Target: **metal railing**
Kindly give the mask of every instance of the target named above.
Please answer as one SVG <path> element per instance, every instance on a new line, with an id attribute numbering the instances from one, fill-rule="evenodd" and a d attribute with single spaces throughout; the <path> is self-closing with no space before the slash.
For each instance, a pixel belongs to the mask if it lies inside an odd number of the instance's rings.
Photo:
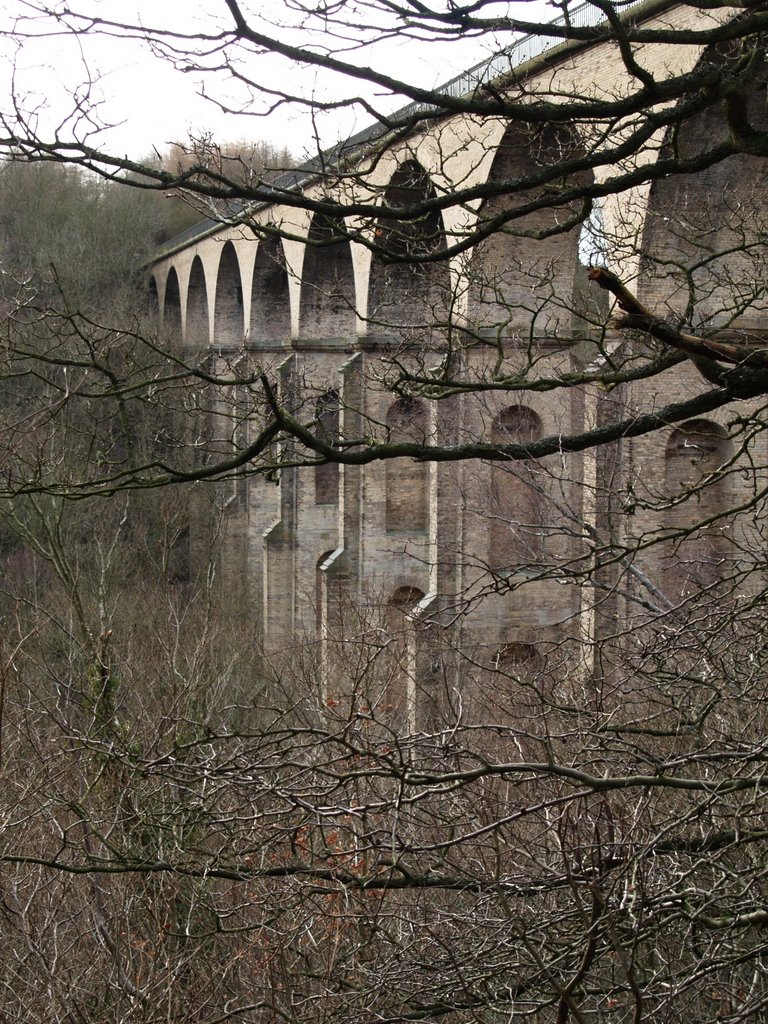
<path id="1" fill-rule="evenodd" d="M 509 46 L 432 90 L 436 97 L 445 96 L 457 99 L 470 95 L 481 86 L 501 78 L 552 48 L 568 41 L 560 36 L 550 36 L 546 34 L 525 34 Z M 349 154 L 364 143 L 386 135 L 392 130 L 392 125 L 407 125 L 410 120 L 419 114 L 441 110 L 438 103 L 416 101 L 403 106 L 386 117 L 387 124 L 375 123 L 361 130 L 302 165 L 299 169 L 308 173 L 332 166 L 341 156 Z M 584 2 L 569 10 L 567 18 L 564 14 L 546 23 L 553 26 L 581 28 L 596 27 L 605 20 L 603 11 L 589 2 Z M 617 5 L 621 14 L 643 4 L 643 0 L 629 0 Z"/>
<path id="2" fill-rule="evenodd" d="M 487 84 L 507 74 L 550 49 L 567 41 L 561 37 L 535 33 L 523 35 L 509 46 L 438 87 L 434 90 L 437 95 L 445 95 L 457 99 L 472 93 L 480 86 Z M 596 27 L 606 20 L 603 11 L 589 2 L 584 2 L 570 9 L 567 17 L 563 15 L 546 23 L 553 26 L 580 28 Z M 430 109 L 430 104 L 415 102 L 402 108 L 391 116 L 395 119 L 406 119 L 409 115 Z M 623 13 L 641 4 L 643 0 L 631 0 L 618 6 Z"/>
<path id="3" fill-rule="evenodd" d="M 435 97 L 446 96 L 457 99 L 471 94 L 479 87 L 501 78 L 552 48 L 568 41 L 560 36 L 534 33 L 522 36 L 509 46 L 432 90 Z M 383 137 L 390 133 L 394 124 L 406 126 L 413 117 L 431 110 L 440 111 L 439 103 L 415 101 L 406 105 L 387 116 L 387 124 L 374 123 L 324 151 L 298 167 L 277 177 L 273 184 L 276 190 L 275 202 L 280 201 L 279 193 L 299 188 L 324 170 L 337 164 L 345 156 L 349 157 L 363 144 Z M 603 10 L 586 1 L 547 23 L 553 26 L 581 28 L 596 27 L 605 20 Z M 160 249 L 158 255 L 180 248 L 199 235 L 203 235 L 221 226 L 221 222 L 208 218 L 171 239 Z M 616 4 L 622 14 L 643 4 L 644 0 L 629 0 Z M 246 205 L 252 210 L 267 205 L 266 200 Z M 233 210 L 233 216 L 237 216 L 237 210 Z"/>

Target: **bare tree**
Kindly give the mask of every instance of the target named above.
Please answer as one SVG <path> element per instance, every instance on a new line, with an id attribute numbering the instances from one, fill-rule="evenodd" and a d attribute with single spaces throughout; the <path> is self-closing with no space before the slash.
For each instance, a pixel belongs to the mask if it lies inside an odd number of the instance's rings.
<path id="1" fill-rule="evenodd" d="M 168 34 L 57 10 L 57 30 L 138 34 L 187 68 L 206 55 L 256 90 L 246 59 L 266 49 L 412 100 L 398 116 L 378 111 L 381 129 L 283 179 L 240 180 L 205 161 L 175 172 L 37 136 L 28 117 L 7 128 L 6 144 L 28 160 L 68 162 L 151 189 L 187 189 L 226 228 L 260 237 L 252 274 L 263 316 L 257 345 L 246 339 L 232 238 L 222 234 L 216 302 L 238 327 L 210 338 L 205 272 L 190 267 L 182 345 L 180 291 L 166 281 L 163 319 L 54 303 L 24 279 L 4 293 L 2 634 L 0 688 L 4 948 L 0 976 L 8 1020 L 369 1021 L 749 1021 L 765 1016 L 765 592 L 765 232 L 762 8 L 648 7 L 637 18 L 600 3 L 601 23 L 542 25 L 500 18 L 489 8 L 293 8 L 353 49 L 394 29 L 419 38 L 537 30 L 539 38 L 567 42 L 560 68 L 605 45 L 621 73 L 605 90 L 547 69 L 537 86 L 499 59 L 449 91 L 423 90 L 260 26 L 247 7 L 225 3 L 226 24 L 214 35 Z M 368 488 L 400 582 L 383 592 L 375 575 L 353 580 L 327 523 L 363 526 L 358 467 L 371 467 Z M 249 536 L 267 534 L 278 569 L 258 597 L 233 585 Z M 262 651 L 256 613 L 265 608 L 286 623 L 294 605 L 311 610 L 274 651 Z M 482 183 L 424 172 L 413 138 L 433 140 L 436 166 L 489 164 Z M 284 346 L 284 296 L 300 283 L 299 319 L 313 345 Z M 365 313 L 349 285 L 350 241 L 371 255 Z M 286 521 L 299 508 L 308 534 L 292 549 Z M 450 119 L 465 118 L 475 131 L 459 143 Z M 303 247 L 300 279 L 285 253 Z M 268 104 L 303 100 L 265 90 Z M 278 203 L 304 221 L 271 216 Z M 285 595 L 293 572 L 306 590 Z M 353 347 L 357 315 L 368 334 Z"/>
<path id="2" fill-rule="evenodd" d="M 676 292 L 642 285 L 662 300 L 648 314 L 663 320 L 669 307 L 688 320 L 710 321 L 705 334 L 721 326 L 708 313 L 719 305 L 710 283 L 731 278 L 736 250 L 744 256 L 719 320 L 732 323 L 760 305 L 762 216 L 758 192 L 750 198 L 744 184 L 764 158 L 765 126 L 759 103 L 762 75 L 761 12 L 752 7 L 732 17 L 686 5 L 668 16 L 651 4 L 622 16 L 607 4 L 593 26 L 568 16 L 554 24 L 483 17 L 482 8 L 456 13 L 369 6 L 366 30 L 339 11 L 337 24 L 324 13 L 322 30 L 364 47 L 398 29 L 405 38 L 452 38 L 493 32 L 496 40 L 527 30 L 533 47 L 564 41 L 556 74 L 546 51 L 534 58 L 533 73 L 509 70 L 517 51 L 504 52 L 444 89 L 423 91 L 310 44 L 318 15 L 312 9 L 292 8 L 302 23 L 304 44 L 293 46 L 270 34 L 247 7 L 227 2 L 216 36 L 92 18 L 85 9 L 54 13 L 43 4 L 26 7 L 12 25 L 14 39 L 64 32 L 140 38 L 187 70 L 205 70 L 208 47 L 254 97 L 282 105 L 304 102 L 300 96 L 263 87 L 247 62 L 263 51 L 413 100 L 410 106 L 390 117 L 364 102 L 381 126 L 283 176 L 230 173 L 222 150 L 206 140 L 172 165 L 146 166 L 86 145 L 42 138 L 19 98 L 6 121 L 5 145 L 19 160 L 68 162 L 143 189 L 180 192 L 205 205 L 214 223 L 240 224 L 274 240 L 279 275 L 279 237 L 318 247 L 322 258 L 351 242 L 372 252 L 367 332 L 432 339 L 427 347 L 391 362 L 384 383 L 407 396 L 437 399 L 453 393 L 618 384 L 652 376 L 692 345 L 671 329 L 661 340 L 671 353 L 633 354 L 633 366 L 589 359 L 605 350 L 605 313 L 572 276 L 574 238 L 589 217 L 580 245 L 609 254 L 614 272 L 629 283 L 639 268 L 638 250 L 647 261 L 666 250 L 655 278 L 671 281 L 678 266 Z M 708 372 L 718 389 L 606 427 L 540 439 L 535 447 L 463 443 L 416 453 L 435 461 L 470 457 L 517 458 L 583 448 L 700 415 L 762 388 L 762 374 L 752 372 L 756 357 L 742 339 L 731 339 L 730 361 L 741 365 L 737 373 Z M 248 372 L 243 363 L 236 378 L 273 409 L 269 427 L 243 452 L 218 464 L 218 471 L 272 471 L 274 434 L 289 435 L 288 461 L 326 459 L 355 465 L 412 453 L 404 448 L 350 437 L 342 448 L 274 404 L 275 382 Z M 507 337 L 557 337 L 564 347 L 587 335 L 594 325 L 586 360 L 549 380 L 546 361 L 537 363 L 543 378 L 532 383 L 506 358 L 502 344 Z M 708 224 L 690 221 L 693 200 L 683 199 L 695 173 L 710 180 L 709 204 L 731 210 L 731 226 L 708 238 Z M 393 177 L 376 174 L 389 158 L 425 141 L 436 151 L 435 166 L 450 184 L 437 187 L 417 160 L 405 161 Z M 615 75 L 603 90 L 574 71 L 583 52 L 603 52 L 617 62 Z M 319 277 L 304 284 L 304 296 L 335 294 L 333 317 L 361 315 L 361 302 Z M 482 380 L 461 354 L 498 339 L 500 345 L 490 381 Z M 171 462 L 134 471 L 134 484 L 188 478 L 189 468 Z M 649 188 L 654 212 L 640 241 L 633 203 Z M 261 202 L 303 212 L 303 222 L 272 224 Z M 176 354 L 174 372 L 200 382 L 208 371 Z M 498 264 L 515 238 L 527 254 L 517 266 Z M 664 209 L 687 210 L 688 221 L 671 233 Z M 493 167 L 481 180 L 451 167 L 486 165 L 494 154 Z M 472 126 L 512 125 L 494 142 Z M 97 117 L 86 96 L 80 98 L 82 118 Z M 191 295 L 188 319 L 204 320 Z M 384 294 L 401 296 L 395 307 Z M 196 472 L 211 475 L 208 462 Z M 690 11 L 701 15 L 691 28 Z"/>
<path id="3" fill-rule="evenodd" d="M 243 107 L 256 116 L 272 109 L 310 108 L 317 116 L 326 108 L 360 107 L 378 126 L 308 163 L 302 174 L 336 184 L 361 175 L 360 156 L 415 132 L 441 124 L 447 115 L 512 120 L 539 151 L 525 173 L 476 186 L 451 188 L 428 199 L 406 192 L 394 206 L 400 223 L 423 217 L 425 210 L 448 211 L 482 199 L 518 195 L 521 199 L 452 244 L 451 250 L 469 249 L 478 240 L 543 209 L 559 210 L 558 232 L 581 220 L 593 200 L 647 182 L 705 169 L 737 153 L 764 155 L 763 128 L 747 108 L 747 98 L 761 74 L 763 13 L 750 4 L 728 8 L 736 15 L 719 14 L 708 4 L 684 6 L 678 21 L 658 17 L 665 4 L 631 5 L 626 17 L 611 4 L 569 8 L 559 22 L 484 16 L 484 5 L 454 11 L 368 3 L 364 20 L 348 19 L 345 7 L 334 13 L 297 3 L 271 14 L 228 0 L 221 7 L 221 21 L 208 31 L 96 18 L 86 5 L 61 11 L 40 2 L 12 10 L 3 32 L 17 42 L 68 34 L 142 40 L 161 58 L 215 81 L 223 70 L 243 86 Z M 379 218 L 378 203 L 346 193 L 341 209 L 332 188 L 327 196 L 290 195 L 290 178 L 277 184 L 270 175 L 227 173 L 224 150 L 204 138 L 198 141 L 199 161 L 152 167 L 107 154 L 82 139 L 97 141 L 101 108 L 95 90 L 78 90 L 74 127 L 67 125 L 76 141 L 41 136 L 39 111 L 25 109 L 24 96 L 17 96 L 4 117 L 3 145 L 20 158 L 74 162 L 105 175 L 138 174 L 135 184 L 152 189 L 185 188 L 200 198 L 273 202 L 277 198 L 329 214 Z M 394 34 L 406 39 L 488 39 L 494 55 L 442 89 L 422 89 L 347 56 L 358 48 L 366 51 Z M 573 79 L 533 87 L 513 69 L 530 52 L 547 62 L 546 47 L 563 42 L 577 55 L 583 47 L 610 44 L 619 64 L 620 88 L 594 89 Z M 726 120 L 727 136 L 711 138 L 699 153 L 667 152 L 660 161 L 627 162 L 627 157 L 646 153 L 660 134 L 712 110 Z M 291 66 L 320 70 L 354 91 L 352 97 L 323 102 L 312 87 L 308 96 L 300 94 L 301 79 L 292 74 L 287 88 L 261 80 L 258 58 L 266 52 Z M 671 65 L 686 50 L 706 55 L 693 67 L 675 75 Z M 653 46 L 667 47 L 659 70 L 648 56 Z M 412 101 L 396 114 L 384 110 L 390 99 Z M 300 26 L 296 46 L 284 40 L 292 20 Z M 595 126 L 586 143 L 576 144 L 580 124 Z M 377 90 L 387 98 L 381 105 L 365 96 L 366 89 Z M 515 50 L 515 38 L 525 32 L 525 48 Z M 347 39 L 331 56 L 329 43 Z M 266 160 L 271 173 L 282 159 Z"/>

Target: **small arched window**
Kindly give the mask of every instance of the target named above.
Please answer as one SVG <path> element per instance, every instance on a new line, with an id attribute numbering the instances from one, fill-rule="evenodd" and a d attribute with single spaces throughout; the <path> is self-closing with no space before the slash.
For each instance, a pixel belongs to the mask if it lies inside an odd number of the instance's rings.
<path id="1" fill-rule="evenodd" d="M 727 511 L 729 504 L 729 476 L 721 470 L 727 465 L 732 453 L 731 442 L 721 425 L 705 420 L 692 420 L 674 429 L 668 440 L 665 453 L 665 497 L 670 504 L 665 513 L 664 526 L 677 531 L 685 531 L 683 538 L 674 538 L 666 547 L 663 562 L 665 587 L 673 598 L 688 595 L 721 579 L 726 548 L 722 524 L 717 522 L 706 525 L 706 521 Z"/>
<path id="2" fill-rule="evenodd" d="M 543 557 L 545 528 L 545 476 L 536 460 L 493 462 L 491 468 L 489 548 L 488 563 L 492 569 L 510 572 L 521 566 L 539 563 Z M 528 407 L 517 405 L 502 410 L 492 424 L 491 443 L 501 445 L 512 444 L 527 445 L 542 435 L 542 423 L 537 414 Z"/>
<path id="3" fill-rule="evenodd" d="M 489 754 L 503 760 L 507 760 L 524 752 L 524 756 L 534 759 L 543 753 L 535 738 L 542 730 L 552 706 L 546 670 L 546 659 L 542 644 L 518 641 L 506 643 L 496 650 L 488 672 L 479 674 L 477 684 L 478 691 L 471 708 L 473 724 L 484 727 L 483 744 Z M 509 790 L 502 779 L 490 787 L 488 795 L 495 799 L 509 799 Z"/>
<path id="4" fill-rule="evenodd" d="M 411 615 L 418 604 L 425 596 L 423 591 L 413 586 L 404 586 L 397 589 L 390 597 L 385 608 L 385 625 L 387 641 L 386 657 L 382 659 L 382 680 L 380 709 L 390 724 L 399 728 L 412 718 L 415 703 L 416 671 L 416 639 Z"/>
<path id="5" fill-rule="evenodd" d="M 337 390 L 329 390 L 319 397 L 316 404 L 316 432 L 319 439 L 328 444 L 335 445 L 339 437 L 339 396 Z M 338 505 L 340 472 L 338 463 L 326 463 L 315 467 L 315 504 L 320 505 Z"/>
<path id="6" fill-rule="evenodd" d="M 730 457 L 730 441 L 724 429 L 719 425 L 710 421 L 700 419 L 690 421 L 675 429 L 671 434 L 666 447 L 666 469 L 665 473 L 668 489 L 683 491 L 696 486 L 706 476 L 717 471 Z"/>
<path id="7" fill-rule="evenodd" d="M 426 462 L 403 458 L 386 461 L 386 532 L 424 533 L 428 530 L 429 484 L 429 468 Z M 427 409 L 421 401 L 401 398 L 390 406 L 386 420 L 389 443 L 408 442 L 422 444 L 426 442 L 428 419 Z"/>
<path id="8" fill-rule="evenodd" d="M 501 672 L 509 672 L 521 676 L 527 677 L 542 667 L 543 659 L 534 644 L 517 642 L 512 642 L 506 644 L 498 650 L 495 660 L 497 670 Z"/>

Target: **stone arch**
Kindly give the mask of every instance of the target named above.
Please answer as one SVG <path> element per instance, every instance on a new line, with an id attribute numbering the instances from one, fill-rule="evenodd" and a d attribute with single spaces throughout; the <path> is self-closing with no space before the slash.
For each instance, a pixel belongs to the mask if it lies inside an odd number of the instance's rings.
<path id="1" fill-rule="evenodd" d="M 267 236 L 259 240 L 253 275 L 250 326 L 250 344 L 257 346 L 291 338 L 291 327 L 289 285 L 286 258 L 281 240 L 275 236 Z"/>
<path id="2" fill-rule="evenodd" d="M 217 274 L 214 314 L 214 345 L 226 347 L 242 346 L 244 334 L 244 317 L 243 288 L 239 262 L 235 248 L 231 241 L 227 241 L 222 248 Z"/>
<path id="3" fill-rule="evenodd" d="M 538 461 L 493 462 L 490 466 L 490 528 L 488 532 L 488 565 L 493 571 L 514 572 L 522 566 L 538 565 L 544 557 L 545 521 L 545 476 Z M 494 420 L 491 429 L 491 444 L 528 444 L 544 434 L 540 416 L 527 406 L 515 405 L 503 409 Z"/>
<path id="4" fill-rule="evenodd" d="M 548 231 L 580 212 L 580 203 L 565 207 L 535 211 L 497 230 L 478 245 L 470 267 L 468 318 L 472 328 L 495 338 L 512 338 L 533 334 L 539 337 L 554 337 L 561 331 L 571 328 L 577 288 L 585 274 L 579 263 L 580 226 L 540 239 L 516 236 L 515 231 L 537 232 Z M 560 125 L 526 132 L 513 122 L 504 134 L 495 153 L 487 181 L 492 185 L 531 175 L 553 163 L 579 155 L 582 147 L 573 133 Z M 481 208 L 478 227 L 536 198 L 537 190 L 533 189 L 516 195 L 501 194 L 485 200 Z M 565 179 L 564 185 L 581 185 L 592 179 L 591 173 L 583 173 Z"/>
<path id="5" fill-rule="evenodd" d="M 722 527 L 718 523 L 696 527 L 698 523 L 727 512 L 730 501 L 730 475 L 717 472 L 727 464 L 732 456 L 732 443 L 723 427 L 706 419 L 695 419 L 675 428 L 669 436 L 665 450 L 664 473 L 665 498 L 673 503 L 665 515 L 665 527 L 688 532 L 683 538 L 666 543 L 663 559 L 663 571 L 665 588 L 672 599 L 680 599 L 716 582 L 723 577 L 723 563 L 726 552 L 725 538 Z"/>
<path id="6" fill-rule="evenodd" d="M 185 341 L 188 346 L 207 347 L 209 343 L 209 313 L 206 280 L 202 260 L 198 254 L 193 260 L 188 284 L 187 293 Z"/>
<path id="7" fill-rule="evenodd" d="M 408 459 L 387 460 L 385 465 L 386 529 L 387 533 L 424 533 L 429 529 L 429 463 Z M 425 405 L 422 401 L 411 399 L 399 399 L 390 405 L 386 418 L 388 440 L 392 443 L 404 442 L 425 443 L 428 430 L 428 413 Z"/>
<path id="8" fill-rule="evenodd" d="M 432 211 L 412 221 L 400 221 L 383 213 L 375 226 L 374 239 L 395 262 L 390 262 L 374 253 L 371 260 L 368 309 L 369 317 L 369 334 L 402 334 L 420 328 L 420 341 L 434 323 L 447 315 L 450 279 L 447 261 L 440 260 L 433 263 L 412 263 L 410 258 L 439 252 L 445 245 L 442 217 L 438 211 Z M 415 160 L 408 160 L 398 167 L 383 194 L 383 208 L 415 205 L 436 196 L 435 189 L 423 167 Z"/>
<path id="9" fill-rule="evenodd" d="M 163 323 L 166 330 L 169 334 L 181 337 L 181 302 L 178 276 L 175 268 L 171 267 L 168 272 L 166 280 L 163 307 Z"/>
<path id="10" fill-rule="evenodd" d="M 418 602 L 424 598 L 424 592 L 418 587 L 411 585 L 405 585 L 397 588 L 390 596 L 387 603 L 388 607 L 395 608 L 404 614 L 412 610 Z"/>
<path id="11" fill-rule="evenodd" d="M 643 256 L 637 296 L 660 315 L 673 314 L 700 329 L 733 324 L 748 326 L 751 319 L 768 316 L 768 250 L 764 242 L 768 231 L 768 164 L 764 157 L 739 153 L 695 173 L 667 175 L 651 184 L 641 250 Z M 729 139 L 729 130 L 721 104 L 713 104 L 675 126 L 662 148 L 658 159 L 691 159 Z M 765 88 L 753 91 L 748 99 L 747 114 L 750 124 L 760 131 L 768 130 Z M 724 65 L 728 57 L 714 49 L 705 52 L 699 64 Z"/>
<path id="12" fill-rule="evenodd" d="M 319 214 L 314 217 L 310 229 L 303 264 L 300 311 L 300 335 L 304 338 L 354 338 L 356 333 L 355 288 L 351 248 L 342 217 L 332 219 Z"/>
<path id="13" fill-rule="evenodd" d="M 317 400 L 315 407 L 316 432 L 319 438 L 327 443 L 334 444 L 338 441 L 340 417 L 339 392 L 333 388 L 321 395 Z M 340 467 L 338 463 L 327 463 L 316 466 L 314 471 L 315 491 L 315 505 L 337 505 L 339 498 Z"/>

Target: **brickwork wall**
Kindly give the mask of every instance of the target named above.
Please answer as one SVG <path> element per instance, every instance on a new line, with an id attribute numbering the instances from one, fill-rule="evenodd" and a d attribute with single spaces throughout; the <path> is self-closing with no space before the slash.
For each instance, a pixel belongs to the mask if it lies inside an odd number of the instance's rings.
<path id="1" fill-rule="evenodd" d="M 551 230 L 568 215 L 577 213 L 575 209 L 564 211 L 543 210 L 511 223 L 483 241 L 474 256 L 469 271 L 469 322 L 477 330 L 494 337 L 554 337 L 564 329 L 570 330 L 577 263 L 575 256 L 580 229 L 539 239 L 522 234 Z M 505 133 L 496 150 L 488 182 L 513 181 L 550 164 L 576 155 L 579 151 L 577 141 L 561 132 L 533 132 L 525 135 L 512 125 Z M 512 203 L 507 195 L 486 200 L 480 212 L 479 226 L 534 198 L 523 192 Z M 591 175 L 581 175 L 573 183 L 591 179 Z"/>
<path id="2" fill-rule="evenodd" d="M 299 331 L 302 338 L 353 338 L 356 330 L 355 287 L 351 246 L 348 240 L 332 242 L 334 238 L 344 231 L 344 225 L 315 216 L 308 237 L 309 243 L 304 256 Z"/>
<path id="3" fill-rule="evenodd" d="M 249 344 L 260 349 L 270 342 L 291 338 L 291 313 L 289 299 L 288 271 L 282 244 L 278 237 L 259 240 L 253 274 L 249 331 Z"/>
<path id="4" fill-rule="evenodd" d="M 242 346 L 245 332 L 243 300 L 243 288 L 237 254 L 232 242 L 226 242 L 222 250 L 216 280 L 214 318 L 214 346 Z"/>
<path id="5" fill-rule="evenodd" d="M 764 326 L 768 321 L 768 299 L 765 282 L 768 278 L 768 253 L 765 242 L 768 213 L 766 206 L 766 159 L 742 154 L 726 159 L 696 174 L 670 177 L 656 182 L 650 192 L 643 241 L 640 295 L 663 315 L 683 318 L 698 330 L 713 326 Z M 675 145 L 682 157 L 689 158 L 705 151 L 728 138 L 720 107 L 713 107 L 684 124 L 676 134 Z M 755 126 L 764 130 L 768 125 L 764 94 L 756 94 L 748 116 Z"/>

